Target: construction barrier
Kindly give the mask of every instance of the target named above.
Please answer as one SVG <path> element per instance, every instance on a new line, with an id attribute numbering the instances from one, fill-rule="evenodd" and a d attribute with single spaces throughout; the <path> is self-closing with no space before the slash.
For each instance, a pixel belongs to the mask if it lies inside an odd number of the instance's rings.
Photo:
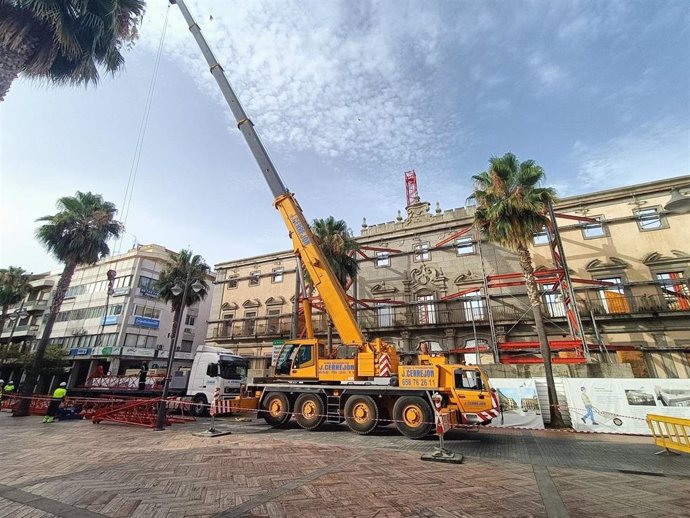
<path id="1" fill-rule="evenodd" d="M 655 444 L 664 448 L 668 453 L 671 450 L 676 450 L 690 454 L 690 419 L 658 415 L 648 414 L 646 420 L 654 439 Z"/>

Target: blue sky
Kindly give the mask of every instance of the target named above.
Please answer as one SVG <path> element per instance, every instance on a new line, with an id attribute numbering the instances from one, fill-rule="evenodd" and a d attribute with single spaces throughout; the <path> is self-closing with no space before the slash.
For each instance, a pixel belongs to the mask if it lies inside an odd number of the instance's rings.
<path id="1" fill-rule="evenodd" d="M 421 198 L 445 209 L 461 206 L 471 191 L 471 175 L 484 169 L 490 156 L 512 151 L 522 159 L 533 158 L 546 169 L 548 183 L 565 196 L 690 173 L 690 4 L 686 1 L 608 1 L 336 2 L 227 0 L 187 2 L 290 190 L 294 191 L 308 219 L 332 215 L 346 220 L 357 236 L 364 216 L 369 224 L 392 221 L 405 204 L 403 171 L 416 169 Z M 54 212 L 55 199 L 79 190 L 98 192 L 119 207 L 128 232 L 115 248 L 125 252 L 134 242 L 160 244 L 174 250 L 190 247 L 210 264 L 290 248 L 290 244 L 269 192 L 177 7 L 171 9 L 141 155 L 134 158 L 168 4 L 162 0 L 150 2 L 138 42 L 126 56 L 126 68 L 114 78 L 105 76 L 98 88 L 57 88 L 19 79 L 0 106 L 1 145 L 0 268 L 13 264 L 38 273 L 58 265 L 34 240 L 35 218 Z M 132 169 L 137 172 L 128 212 L 124 213 L 125 192 Z"/>

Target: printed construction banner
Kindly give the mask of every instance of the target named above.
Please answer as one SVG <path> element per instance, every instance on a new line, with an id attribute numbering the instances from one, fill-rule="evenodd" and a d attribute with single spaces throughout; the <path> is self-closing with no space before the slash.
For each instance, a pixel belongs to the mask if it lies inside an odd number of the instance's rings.
<path id="1" fill-rule="evenodd" d="M 562 378 L 573 428 L 579 431 L 607 433 L 652 435 L 645 420 L 649 413 L 690 419 L 690 379 L 614 379 L 598 378 L 576 379 Z"/>
<path id="2" fill-rule="evenodd" d="M 496 391 L 503 409 L 503 415 L 495 418 L 489 426 L 496 427 L 511 427 L 537 429 L 543 429 L 544 427 L 537 391 L 534 379 L 500 378 L 490 378 L 491 385 Z"/>

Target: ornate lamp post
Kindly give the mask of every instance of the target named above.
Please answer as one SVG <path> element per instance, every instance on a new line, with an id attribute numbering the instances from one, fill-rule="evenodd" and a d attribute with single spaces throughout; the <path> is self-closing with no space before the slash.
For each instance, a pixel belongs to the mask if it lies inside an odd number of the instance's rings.
<path id="1" fill-rule="evenodd" d="M 176 297 L 182 294 L 179 314 L 173 337 L 171 338 L 165 379 L 162 397 L 159 405 L 156 426 L 153 430 L 161 431 L 165 429 L 165 418 L 167 407 L 166 400 L 168 396 L 170 382 L 171 378 L 173 361 L 179 334 L 182 323 L 183 314 L 186 307 L 185 303 L 189 287 L 196 293 L 202 290 L 205 287 L 196 279 L 190 286 L 191 274 L 191 265 L 187 273 L 187 277 L 183 286 L 178 282 L 171 290 L 172 294 Z"/>

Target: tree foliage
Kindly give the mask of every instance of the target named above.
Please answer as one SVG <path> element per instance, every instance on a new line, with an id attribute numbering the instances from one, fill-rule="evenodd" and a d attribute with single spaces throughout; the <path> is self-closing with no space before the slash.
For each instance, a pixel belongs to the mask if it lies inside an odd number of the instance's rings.
<path id="1" fill-rule="evenodd" d="M 0 331 L 4 328 L 6 318 L 9 307 L 22 301 L 30 289 L 30 275 L 21 267 L 11 266 L 5 269 L 0 269 L 0 306 L 1 310 L 0 317 Z"/>
<path id="2" fill-rule="evenodd" d="M 122 50 L 136 40 L 138 28 L 145 10 L 145 0 L 0 0 L 0 54 L 4 54 L 5 59 L 0 60 L 0 102 L 14 80 L 21 72 L 32 78 L 44 79 L 57 84 L 82 84 L 97 83 L 99 79 L 99 67 L 112 74 L 124 65 Z"/>
<path id="3" fill-rule="evenodd" d="M 359 244 L 355 241 L 349 228 L 344 220 L 336 220 L 332 215 L 325 219 L 314 219 L 311 226 L 316 242 L 326 257 L 333 271 L 341 286 L 346 287 L 350 281 L 355 279 L 359 266 L 354 255 L 359 248 Z M 305 278 L 309 279 L 308 272 Z"/>

